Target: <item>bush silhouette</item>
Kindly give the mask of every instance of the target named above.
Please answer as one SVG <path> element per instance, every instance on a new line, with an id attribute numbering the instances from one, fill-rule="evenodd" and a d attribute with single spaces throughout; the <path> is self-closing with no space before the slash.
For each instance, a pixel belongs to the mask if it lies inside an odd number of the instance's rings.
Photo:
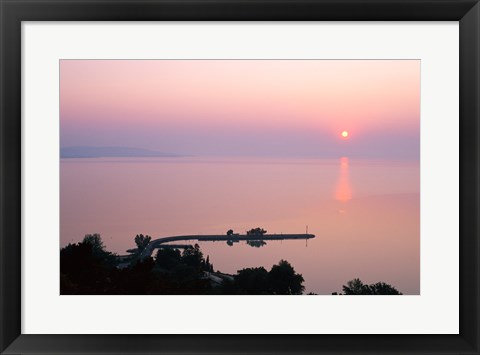
<path id="1" fill-rule="evenodd" d="M 355 279 L 348 281 L 347 284 L 342 286 L 343 294 L 348 295 L 403 295 L 396 288 L 384 282 L 378 282 L 374 284 L 368 285 L 364 284 L 360 279 L 356 278 Z M 335 292 L 334 295 L 339 294 Z"/>

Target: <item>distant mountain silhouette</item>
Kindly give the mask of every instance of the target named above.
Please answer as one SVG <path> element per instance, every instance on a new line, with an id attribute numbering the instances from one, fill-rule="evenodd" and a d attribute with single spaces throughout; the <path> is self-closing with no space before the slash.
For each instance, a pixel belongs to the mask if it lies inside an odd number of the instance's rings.
<path id="1" fill-rule="evenodd" d="M 64 147 L 60 149 L 60 158 L 87 158 L 110 157 L 182 157 L 182 155 L 161 152 L 138 148 L 127 147 L 109 146 L 102 147 L 98 146 L 75 146 L 71 147 Z"/>

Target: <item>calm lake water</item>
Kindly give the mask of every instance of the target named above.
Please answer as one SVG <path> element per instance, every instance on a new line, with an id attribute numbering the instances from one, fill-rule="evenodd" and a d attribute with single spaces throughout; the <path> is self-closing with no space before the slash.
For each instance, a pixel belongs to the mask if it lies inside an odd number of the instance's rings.
<path id="1" fill-rule="evenodd" d="M 336 159 L 136 158 L 61 159 L 61 245 L 80 241 L 87 233 L 100 233 L 108 249 L 121 255 L 134 246 L 134 235 L 141 233 L 157 237 L 191 234 L 224 234 L 230 228 L 239 233 L 255 227 L 262 227 L 270 233 L 305 233 L 306 228 L 317 237 L 311 240 L 269 241 L 265 247 L 255 248 L 242 242 L 229 246 L 224 242 L 199 242 L 204 254 L 209 255 L 215 269 L 232 274 L 241 268 L 263 266 L 269 268 L 282 259 L 288 260 L 305 279 L 306 291 L 325 294 L 341 290 L 341 285 L 356 277 L 367 283 L 382 281 L 392 284 L 405 294 L 419 294 L 420 284 L 420 208 L 419 187 L 420 170 L 418 161 L 381 161 L 343 158 Z"/>

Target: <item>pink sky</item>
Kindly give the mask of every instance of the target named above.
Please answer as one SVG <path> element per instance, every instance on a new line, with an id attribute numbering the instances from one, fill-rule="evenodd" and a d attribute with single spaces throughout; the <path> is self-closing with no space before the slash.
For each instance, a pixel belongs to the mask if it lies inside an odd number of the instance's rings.
<path id="1" fill-rule="evenodd" d="M 82 145 L 105 146 L 124 146 L 153 149 L 169 153 L 202 155 L 331 156 L 347 155 L 419 158 L 420 90 L 420 61 L 411 60 L 157 60 L 62 60 L 60 64 L 60 93 L 61 147 Z M 351 134 L 348 140 L 342 140 L 339 133 L 345 129 Z"/>

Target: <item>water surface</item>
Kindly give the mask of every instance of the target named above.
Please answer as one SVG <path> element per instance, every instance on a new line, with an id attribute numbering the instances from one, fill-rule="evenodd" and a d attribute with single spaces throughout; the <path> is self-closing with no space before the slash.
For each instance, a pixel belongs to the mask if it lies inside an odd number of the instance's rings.
<path id="1" fill-rule="evenodd" d="M 121 254 L 134 246 L 133 237 L 140 233 L 157 237 L 191 234 L 225 234 L 228 228 L 240 233 L 255 227 L 262 227 L 270 233 L 304 233 L 307 229 L 317 237 L 308 241 L 269 241 L 265 247 L 254 248 L 242 242 L 229 246 L 224 242 L 200 242 L 202 250 L 210 256 L 216 270 L 232 274 L 244 267 L 264 266 L 268 269 L 281 259 L 288 260 L 305 279 L 306 291 L 325 294 L 341 290 L 341 286 L 349 280 L 358 277 L 367 283 L 382 281 L 392 284 L 405 294 L 419 294 L 420 265 L 419 204 L 419 162 L 402 160 L 391 161 L 351 159 L 344 157 L 337 159 L 262 159 L 240 158 L 93 158 L 61 160 L 61 245 L 80 241 L 86 233 L 100 233 L 108 250 Z"/>

